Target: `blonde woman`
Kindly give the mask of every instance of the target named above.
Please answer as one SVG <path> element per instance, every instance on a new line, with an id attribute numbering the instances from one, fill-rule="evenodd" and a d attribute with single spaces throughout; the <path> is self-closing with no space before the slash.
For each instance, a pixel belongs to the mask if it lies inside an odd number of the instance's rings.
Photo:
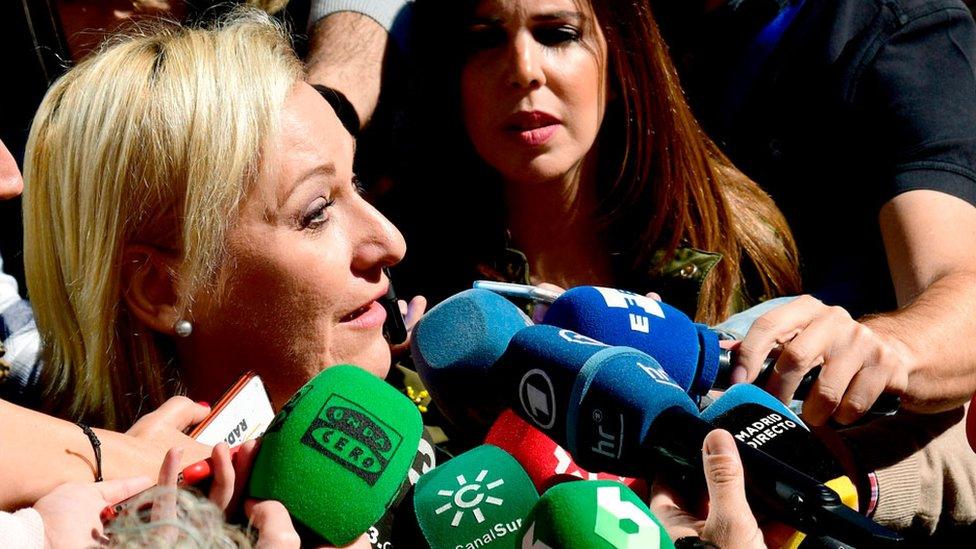
<path id="1" fill-rule="evenodd" d="M 283 30 L 262 12 L 242 11 L 208 29 L 168 28 L 159 33 L 122 39 L 81 63 L 51 88 L 35 117 L 25 162 L 25 268 L 44 347 L 44 380 L 55 412 L 110 427 L 126 427 L 144 410 L 183 390 L 194 400 L 212 401 L 243 372 L 254 369 L 266 382 L 274 406 L 280 406 L 305 381 L 328 365 L 349 361 L 382 376 L 390 366 L 389 348 L 381 333 L 385 313 L 377 301 L 389 286 L 382 269 L 400 260 L 405 245 L 398 231 L 359 196 L 352 171 L 353 141 L 322 97 L 302 80 L 304 74 Z"/>
<path id="2" fill-rule="evenodd" d="M 55 415 L 115 430 L 129 429 L 127 436 L 95 429 L 100 438 L 111 437 L 100 468 L 106 479 L 157 470 L 167 445 L 189 445 L 184 464 L 204 457 L 178 432 L 203 417 L 208 409 L 191 401 L 212 401 L 243 372 L 253 369 L 263 377 L 276 408 L 314 374 L 335 363 L 354 363 L 382 377 L 390 366 L 390 351 L 381 333 L 385 314 L 377 299 L 388 290 L 383 268 L 400 260 L 405 246 L 398 231 L 359 196 L 352 175 L 353 142 L 325 101 L 307 84 L 284 31 L 262 12 L 240 11 L 206 29 L 172 28 L 116 40 L 68 72 L 47 94 L 34 120 L 25 161 L 25 259 L 28 283 L 42 340 L 44 401 Z M 57 469 L 57 463 L 78 461 L 98 471 L 86 439 L 76 426 L 5 404 L 3 433 L 14 432 L 19 444 L 4 447 L 5 459 L 24 466 L 16 484 L 4 484 L 3 507 L 35 502 L 41 487 L 77 477 L 77 467 Z M 141 468 L 132 463 L 133 437 L 149 448 Z M 157 412 L 132 424 L 137 417 L 159 406 Z"/>

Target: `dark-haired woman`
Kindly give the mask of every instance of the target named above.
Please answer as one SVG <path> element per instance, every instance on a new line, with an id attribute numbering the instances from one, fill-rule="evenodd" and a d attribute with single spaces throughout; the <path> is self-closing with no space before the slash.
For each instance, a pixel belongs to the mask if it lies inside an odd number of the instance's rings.
<path id="1" fill-rule="evenodd" d="M 438 172 L 405 188 L 417 203 L 438 213 L 417 221 L 416 210 L 399 220 L 414 246 L 409 262 L 425 275 L 423 291 L 435 299 L 483 276 L 568 286 L 597 284 L 658 293 L 702 321 L 716 322 L 760 299 L 799 291 L 795 247 L 787 224 L 769 197 L 733 167 L 702 132 L 686 104 L 673 67 L 646 2 L 598 2 L 519 0 L 450 1 L 424 0 L 418 3 L 420 78 L 426 110 L 421 110 L 425 150 L 434 151 Z M 442 277 L 430 277 L 432 264 Z"/>

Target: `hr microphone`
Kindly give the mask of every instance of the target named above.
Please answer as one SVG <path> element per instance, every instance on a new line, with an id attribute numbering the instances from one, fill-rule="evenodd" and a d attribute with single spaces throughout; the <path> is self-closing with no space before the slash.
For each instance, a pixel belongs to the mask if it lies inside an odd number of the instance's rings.
<path id="1" fill-rule="evenodd" d="M 713 389 L 726 389 L 732 384 L 730 379 L 735 360 L 734 351 L 720 348 L 718 334 L 703 324 L 695 323 L 681 311 L 664 303 L 628 291 L 590 286 L 583 286 L 569 289 L 551 304 L 542 323 L 566 328 L 608 344 L 633 347 L 654 357 L 682 389 L 694 396 L 702 395 Z M 880 396 L 869 411 L 874 415 L 890 415 L 900 408 L 900 397 L 887 393 Z M 802 401 L 807 396 L 820 371 L 818 367 L 810 371 L 803 379 L 793 397 Z M 772 373 L 776 358 L 772 356 L 766 359 L 754 384 L 763 385 Z"/>
<path id="2" fill-rule="evenodd" d="M 527 516 L 520 531 L 521 547 L 535 549 L 576 547 L 618 549 L 654 549 L 675 547 L 665 529 L 648 508 L 642 498 L 620 483 L 604 480 L 570 482 L 558 485 L 545 492 Z"/>
<path id="3" fill-rule="evenodd" d="M 840 464 L 828 449 L 789 408 L 773 396 L 756 386 L 748 384 L 735 384 L 701 413 L 701 417 L 715 426 L 729 431 L 737 440 L 794 467 L 837 492 L 844 504 L 854 510 L 858 510 L 858 497 L 856 488 Z M 789 549 L 798 548 L 806 536 L 797 531 L 782 547 Z"/>
<path id="4" fill-rule="evenodd" d="M 411 343 L 411 354 L 418 373 L 441 413 L 457 427 L 469 430 L 476 427 L 486 430 L 503 407 L 493 393 L 490 371 L 506 349 L 513 335 L 519 330 L 533 323 L 521 310 L 501 296 L 485 290 L 471 289 L 452 296 L 431 309 L 417 323 L 413 331 Z"/>
<path id="5" fill-rule="evenodd" d="M 391 386 L 365 370 L 351 365 L 329 367 L 307 383 L 287 402 L 266 431 L 253 465 L 248 491 L 249 497 L 278 500 L 286 507 L 298 526 L 336 545 L 346 545 L 368 530 L 395 500 L 417 454 L 423 426 L 419 412 L 412 402 Z"/>
<path id="6" fill-rule="evenodd" d="M 481 445 L 458 456 L 435 468 L 420 478 L 415 488 L 414 501 L 417 522 L 428 544 L 433 549 L 463 547 L 502 547 L 511 548 L 517 546 L 517 533 L 525 517 L 538 499 L 538 494 L 526 472 L 512 456 L 495 446 Z"/>
<path id="7" fill-rule="evenodd" d="M 582 480 L 610 480 L 622 483 L 643 498 L 648 497 L 649 492 L 647 484 L 642 478 L 632 478 L 600 472 L 590 472 L 580 467 L 566 450 L 541 431 L 535 428 L 511 409 L 506 409 L 497 419 L 489 431 L 484 442 L 499 447 L 513 456 L 522 466 L 533 482 L 537 490 L 542 493 L 558 483 Z"/>

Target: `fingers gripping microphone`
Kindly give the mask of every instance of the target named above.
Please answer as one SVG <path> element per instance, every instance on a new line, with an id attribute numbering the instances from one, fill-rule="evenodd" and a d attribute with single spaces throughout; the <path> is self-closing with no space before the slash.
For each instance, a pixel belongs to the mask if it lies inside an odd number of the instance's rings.
<path id="1" fill-rule="evenodd" d="M 695 323 L 681 311 L 664 303 L 626 291 L 590 286 L 583 286 L 568 290 L 552 303 L 543 320 L 544 323 L 569 329 L 608 344 L 633 347 L 654 357 L 682 389 L 693 395 L 703 395 L 713 388 L 726 389 L 731 385 L 730 378 L 734 363 L 734 351 L 719 348 L 717 333 L 704 325 Z M 890 415 L 901 406 L 898 395 L 882 394 L 869 413 L 876 415 Z M 807 396 L 820 371 L 819 367 L 805 375 L 793 397 L 802 400 Z M 776 360 L 775 355 L 765 361 L 755 384 L 763 385 L 771 373 Z"/>
<path id="2" fill-rule="evenodd" d="M 355 366 L 341 365 L 328 368 L 307 383 L 283 407 L 265 433 L 254 463 L 248 491 L 250 497 L 277 500 L 284 504 L 296 522 L 333 544 L 346 545 L 368 530 L 395 500 L 416 455 L 422 432 L 422 423 L 419 412 L 412 402 L 392 387 L 373 375 Z"/>
<path id="3" fill-rule="evenodd" d="M 517 533 L 523 520 L 538 499 L 538 494 L 527 474 L 513 457 L 495 446 L 482 445 L 456 457 L 432 470 L 420 478 L 415 488 L 414 505 L 418 524 L 431 548 L 516 547 Z"/>
<path id="4" fill-rule="evenodd" d="M 798 469 L 837 492 L 844 504 L 854 510 L 858 510 L 858 498 L 856 488 L 839 463 L 824 444 L 817 439 L 793 412 L 772 395 L 753 385 L 745 384 L 735 384 L 702 413 L 701 417 L 716 426 L 727 430 L 738 440 Z M 801 533 L 795 533 L 782 547 L 787 548 L 797 548 L 805 536 Z"/>
<path id="5" fill-rule="evenodd" d="M 514 334 L 519 330 L 532 324 L 530 319 L 518 308 L 501 296 L 485 290 L 472 289 L 457 294 L 435 306 L 420 319 L 414 329 L 411 344 L 411 355 L 420 376 L 442 414 L 455 425 L 461 428 L 476 426 L 487 429 L 503 408 L 491 390 L 492 380 L 489 371 L 504 352 Z"/>
<path id="6" fill-rule="evenodd" d="M 561 484 L 552 488 L 543 494 L 525 520 L 520 533 L 521 547 L 537 549 L 574 548 L 641 549 L 674 548 L 673 544 L 664 528 L 640 498 L 625 486 L 613 481 L 597 480 Z"/>
<path id="7" fill-rule="evenodd" d="M 497 446 L 512 455 L 522 466 L 533 482 L 537 490 L 542 493 L 558 483 L 582 480 L 610 480 L 622 483 L 642 497 L 648 497 L 647 483 L 642 478 L 631 478 L 605 473 L 590 472 L 580 467 L 575 462 L 567 451 L 545 434 L 532 426 L 509 408 L 501 414 L 493 425 L 484 442 Z"/>
<path id="8" fill-rule="evenodd" d="M 685 391 L 695 395 L 704 394 L 711 389 L 718 371 L 720 349 L 717 334 L 704 325 L 694 323 L 681 311 L 664 303 L 634 293 L 608 288 L 581 286 L 566 291 L 550 306 L 544 318 L 543 323 L 569 329 L 607 344 L 632 347 L 653 356 L 665 369 L 673 380 Z"/>

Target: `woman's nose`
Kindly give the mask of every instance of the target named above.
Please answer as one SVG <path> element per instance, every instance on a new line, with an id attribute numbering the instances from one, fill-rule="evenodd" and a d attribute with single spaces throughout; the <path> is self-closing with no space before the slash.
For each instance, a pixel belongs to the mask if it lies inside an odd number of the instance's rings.
<path id="1" fill-rule="evenodd" d="M 371 205 L 362 200 L 363 211 L 361 236 L 354 252 L 353 263 L 353 269 L 360 272 L 372 272 L 398 263 L 404 256 L 406 249 L 406 243 L 400 231 L 384 216 Z"/>
<path id="2" fill-rule="evenodd" d="M 10 152 L 6 148 L 4 144 L 0 140 L 0 200 L 16 197 L 20 194 L 23 188 L 23 181 L 17 164 Z"/>
<path id="3" fill-rule="evenodd" d="M 516 37 L 511 46 L 511 53 L 509 77 L 509 85 L 515 88 L 524 89 L 534 89 L 543 86 L 546 82 L 545 72 L 542 65 L 543 56 L 538 43 L 530 35 L 523 33 Z"/>

